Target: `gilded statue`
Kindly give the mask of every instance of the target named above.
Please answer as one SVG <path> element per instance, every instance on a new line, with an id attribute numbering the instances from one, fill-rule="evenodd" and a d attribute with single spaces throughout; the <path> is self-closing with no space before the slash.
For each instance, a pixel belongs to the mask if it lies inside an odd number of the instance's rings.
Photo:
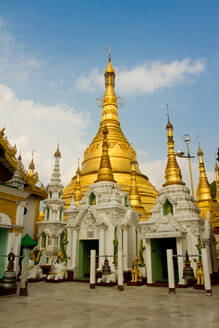
<path id="1" fill-rule="evenodd" d="M 139 268 L 138 268 L 141 263 L 141 260 L 138 255 L 137 255 L 133 261 L 133 267 L 131 271 L 132 279 L 131 281 L 134 282 L 142 282 L 142 275 L 139 270 Z"/>

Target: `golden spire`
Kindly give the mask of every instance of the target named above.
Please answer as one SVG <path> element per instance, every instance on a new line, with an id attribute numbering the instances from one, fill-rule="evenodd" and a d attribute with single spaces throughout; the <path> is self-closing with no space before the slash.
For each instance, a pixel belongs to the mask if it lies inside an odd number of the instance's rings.
<path id="1" fill-rule="evenodd" d="M 129 192 L 129 200 L 132 207 L 142 215 L 141 218 L 144 222 L 146 219 L 146 212 L 141 202 L 141 200 L 138 189 L 136 179 L 136 168 L 138 164 L 137 160 L 136 159 L 136 155 L 134 149 L 132 150 L 131 167 L 131 184 Z"/>
<path id="2" fill-rule="evenodd" d="M 54 157 L 61 157 L 61 154 L 59 148 L 59 144 L 58 144 L 56 152 L 54 153 Z"/>
<path id="3" fill-rule="evenodd" d="M 34 159 L 34 151 L 33 149 L 32 155 L 32 159 L 29 166 L 29 176 L 33 176 L 35 168 L 34 161 L 33 157 Z"/>
<path id="4" fill-rule="evenodd" d="M 81 189 L 80 178 L 81 172 L 80 168 L 79 159 L 78 160 L 78 167 L 76 172 L 76 176 L 75 191 L 75 203 L 77 207 L 79 204 L 79 202 L 82 197 Z"/>
<path id="5" fill-rule="evenodd" d="M 166 128 L 168 132 L 167 134 L 168 140 L 168 158 L 165 173 L 165 182 L 163 185 L 163 187 L 170 185 L 177 185 L 175 184 L 181 185 L 185 185 L 185 184 L 182 180 L 181 172 L 177 162 L 175 153 L 174 148 L 173 131 L 173 127 L 169 119 L 169 114 L 168 116 L 168 122 Z"/>
<path id="6" fill-rule="evenodd" d="M 133 149 L 132 151 L 131 168 L 131 184 L 130 188 L 129 195 L 130 204 L 133 206 L 139 206 L 141 203 L 140 197 L 138 191 L 138 189 L 136 183 L 136 175 L 135 166 L 137 163 L 135 153 Z"/>
<path id="7" fill-rule="evenodd" d="M 208 181 L 207 178 L 204 165 L 203 156 L 203 152 L 199 143 L 198 151 L 197 155 L 199 156 L 199 181 L 196 193 L 196 201 L 208 200 L 212 199 L 211 193 L 211 189 Z"/>
<path id="8" fill-rule="evenodd" d="M 109 52 L 109 56 L 108 65 L 106 69 L 104 74 L 105 76 L 105 92 L 102 105 L 103 111 L 101 121 L 101 123 L 105 124 L 104 120 L 110 120 L 117 121 L 119 125 L 119 123 L 117 111 L 117 100 L 116 95 L 114 90 L 115 84 L 115 71 L 111 63 L 111 56 Z"/>
<path id="9" fill-rule="evenodd" d="M 107 138 L 108 130 L 106 126 L 104 126 L 104 128 L 102 132 L 103 134 L 102 153 L 97 179 L 95 182 L 106 181 L 110 181 L 115 182 L 114 177 L 113 179 L 113 174 L 111 165 L 108 152 L 108 145 Z"/>
<path id="10" fill-rule="evenodd" d="M 216 180 L 216 199 L 219 203 L 219 168 L 217 162 L 217 160 L 215 166 Z"/>

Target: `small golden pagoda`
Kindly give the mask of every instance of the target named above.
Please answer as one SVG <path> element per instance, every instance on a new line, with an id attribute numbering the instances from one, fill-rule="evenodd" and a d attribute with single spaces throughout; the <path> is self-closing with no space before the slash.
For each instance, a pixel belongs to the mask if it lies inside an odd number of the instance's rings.
<path id="1" fill-rule="evenodd" d="M 205 169 L 203 158 L 203 152 L 199 144 L 197 155 L 199 158 L 199 181 L 198 186 L 196 192 L 196 205 L 200 208 L 201 212 L 201 216 L 206 219 L 207 218 L 207 214 L 211 212 L 210 210 L 212 201 L 212 197 L 210 185 L 208 181 Z"/>
<path id="2" fill-rule="evenodd" d="M 102 116 L 98 132 L 91 143 L 85 151 L 84 155 L 84 159 L 81 166 L 80 179 L 80 186 L 82 195 L 87 191 L 90 185 L 94 183 L 97 179 L 101 159 L 102 149 L 102 145 L 104 137 L 103 131 L 106 127 L 108 132 L 107 136 L 109 157 L 112 169 L 114 179 L 124 192 L 129 193 L 132 183 L 132 167 L 131 163 L 134 151 L 135 163 L 135 172 L 136 184 L 141 203 L 145 210 L 146 216 L 150 216 L 150 211 L 155 203 L 155 200 L 158 194 L 156 190 L 149 181 L 148 177 L 140 172 L 135 152 L 124 135 L 121 129 L 117 111 L 117 98 L 114 90 L 115 84 L 115 71 L 112 66 L 110 53 L 107 67 L 104 74 L 105 78 L 105 92 L 102 103 Z M 77 175 L 75 175 L 72 179 L 68 186 L 63 189 L 63 198 L 66 202 L 66 207 L 68 207 L 71 201 L 73 193 L 75 196 Z"/>
<path id="3" fill-rule="evenodd" d="M 177 162 L 175 153 L 174 148 L 173 131 L 173 127 L 168 116 L 168 122 L 166 128 L 168 132 L 167 131 L 168 145 L 168 158 L 165 173 L 165 182 L 163 185 L 163 187 L 170 185 L 174 185 L 178 184 L 181 185 L 185 185 L 185 184 L 182 180 L 181 172 Z"/>

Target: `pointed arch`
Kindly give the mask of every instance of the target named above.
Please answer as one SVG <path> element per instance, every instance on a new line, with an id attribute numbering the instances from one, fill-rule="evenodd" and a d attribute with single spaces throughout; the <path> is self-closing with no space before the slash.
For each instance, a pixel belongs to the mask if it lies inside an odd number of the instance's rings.
<path id="1" fill-rule="evenodd" d="M 89 205 L 96 205 L 96 196 L 92 191 L 89 196 L 89 197 L 88 201 Z"/>

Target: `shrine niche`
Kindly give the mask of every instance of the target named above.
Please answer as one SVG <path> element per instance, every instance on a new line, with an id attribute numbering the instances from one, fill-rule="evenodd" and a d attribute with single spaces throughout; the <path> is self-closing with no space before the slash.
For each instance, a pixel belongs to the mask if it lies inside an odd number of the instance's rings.
<path id="1" fill-rule="evenodd" d="M 165 202 L 163 205 L 163 215 L 171 215 L 169 214 L 173 215 L 173 207 L 171 203 L 167 198 Z"/>
<path id="2" fill-rule="evenodd" d="M 88 204 L 91 205 L 96 205 L 96 197 L 94 193 L 92 191 L 90 195 L 89 194 L 89 199 Z"/>

